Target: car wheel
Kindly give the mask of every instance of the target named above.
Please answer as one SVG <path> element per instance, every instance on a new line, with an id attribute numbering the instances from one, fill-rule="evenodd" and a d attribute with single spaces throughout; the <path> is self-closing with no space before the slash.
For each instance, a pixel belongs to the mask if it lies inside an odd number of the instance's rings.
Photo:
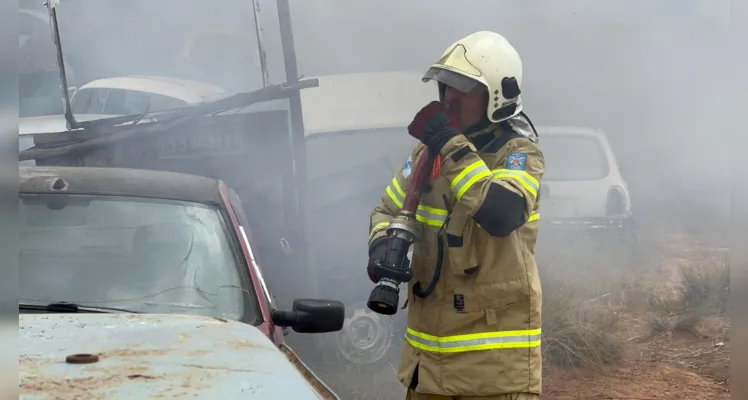
<path id="1" fill-rule="evenodd" d="M 337 332 L 337 346 L 339 354 L 346 360 L 357 365 L 367 365 L 376 363 L 386 355 L 390 349 L 393 341 L 393 327 L 392 318 L 374 312 L 368 309 L 366 302 L 359 302 L 346 307 L 346 317 L 342 331 Z"/>

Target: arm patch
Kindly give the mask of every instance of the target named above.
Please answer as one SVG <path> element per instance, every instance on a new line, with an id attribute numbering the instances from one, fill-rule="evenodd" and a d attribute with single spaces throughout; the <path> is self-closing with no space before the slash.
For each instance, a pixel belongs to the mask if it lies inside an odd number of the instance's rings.
<path id="1" fill-rule="evenodd" d="M 403 167 L 402 174 L 403 178 L 408 178 L 411 172 L 413 160 L 412 162 L 412 155 L 410 155 L 407 160 Z"/>
<path id="2" fill-rule="evenodd" d="M 518 170 L 527 171 L 527 153 L 512 153 L 507 157 L 506 164 L 506 169 L 511 170 Z"/>

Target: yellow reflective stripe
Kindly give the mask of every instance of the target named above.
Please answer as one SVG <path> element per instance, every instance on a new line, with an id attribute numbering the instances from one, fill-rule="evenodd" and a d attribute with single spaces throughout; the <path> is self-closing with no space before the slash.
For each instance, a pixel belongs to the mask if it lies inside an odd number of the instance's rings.
<path id="1" fill-rule="evenodd" d="M 380 222 L 373 227 L 370 233 L 369 240 L 370 241 L 376 233 L 382 230 L 387 228 L 389 226 L 389 222 Z"/>
<path id="2" fill-rule="evenodd" d="M 398 208 L 402 208 L 403 204 L 401 200 L 399 200 L 392 190 L 391 186 L 388 186 L 386 190 L 386 191 L 390 198 L 396 205 Z"/>
<path id="3" fill-rule="evenodd" d="M 448 211 L 445 209 L 441 209 L 420 205 L 419 205 L 417 210 L 416 217 L 417 221 L 432 226 L 438 227 L 442 227 L 445 223 L 447 219 Z"/>
<path id="4" fill-rule="evenodd" d="M 491 176 L 490 170 L 488 168 L 482 160 L 478 160 L 462 170 L 458 176 L 453 179 L 450 185 L 451 189 L 458 201 L 459 201 L 466 191 L 477 181 L 482 178 Z"/>
<path id="5" fill-rule="evenodd" d="M 403 201 L 405 201 L 405 191 L 401 188 L 399 183 L 397 181 L 397 177 L 394 177 L 391 184 L 387 188 L 387 194 L 395 205 L 399 208 L 403 208 Z"/>
<path id="6" fill-rule="evenodd" d="M 511 179 L 516 181 L 522 185 L 525 189 L 535 197 L 537 196 L 537 192 L 539 188 L 539 184 L 537 180 L 525 171 L 519 170 L 515 170 L 500 169 L 492 171 L 494 177 L 498 179 Z"/>
<path id="7" fill-rule="evenodd" d="M 418 332 L 408 327 L 405 337 L 408 342 L 415 347 L 427 351 L 442 353 L 451 353 L 475 351 L 498 349 L 525 348 L 540 347 L 541 339 L 541 329 L 506 331 L 491 332 L 443 337 L 439 337 Z"/>
<path id="8" fill-rule="evenodd" d="M 397 180 L 397 177 L 394 177 L 392 181 L 392 184 L 395 189 L 399 195 L 400 198 L 404 200 L 406 194 L 402 189 L 399 184 Z"/>
<path id="9" fill-rule="evenodd" d="M 386 192 L 390 198 L 396 205 L 399 209 L 403 207 L 403 202 L 405 197 L 405 193 L 400 186 L 397 180 L 397 177 L 394 177 L 391 184 L 386 188 Z"/>

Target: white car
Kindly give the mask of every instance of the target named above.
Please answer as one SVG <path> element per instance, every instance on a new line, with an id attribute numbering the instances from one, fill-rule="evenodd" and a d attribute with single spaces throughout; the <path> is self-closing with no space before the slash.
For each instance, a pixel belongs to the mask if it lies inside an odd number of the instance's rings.
<path id="1" fill-rule="evenodd" d="M 127 76 L 94 80 L 75 90 L 71 100 L 71 106 L 74 114 L 104 115 L 127 115 L 140 114 L 147 110 L 151 112 L 163 111 L 214 100 L 227 96 L 228 92 L 216 86 L 201 82 L 162 76 Z"/>
<path id="2" fill-rule="evenodd" d="M 576 227 L 590 229 L 630 229 L 633 222 L 631 199 L 628 187 L 620 171 L 614 153 L 603 131 L 585 127 L 537 127 L 540 138 L 539 145 L 546 159 L 545 171 L 540 191 L 541 200 L 540 204 L 541 222 L 545 225 L 568 228 Z"/>

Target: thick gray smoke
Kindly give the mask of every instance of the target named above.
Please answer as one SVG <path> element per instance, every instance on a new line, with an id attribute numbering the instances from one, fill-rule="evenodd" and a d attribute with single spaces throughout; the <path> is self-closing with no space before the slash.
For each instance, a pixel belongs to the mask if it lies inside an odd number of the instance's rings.
<path id="1" fill-rule="evenodd" d="M 463 8 L 445 0 L 394 4 L 327 0 L 310 2 L 291 2 L 300 75 L 313 76 L 324 74 L 389 70 L 424 71 L 451 41 L 477 30 L 495 30 L 507 36 L 517 47 L 525 63 L 525 105 L 536 125 L 582 125 L 606 130 L 632 189 L 637 210 L 655 214 L 665 210 L 705 215 L 724 208 L 727 156 L 718 139 L 730 128 L 720 115 L 729 85 L 719 78 L 724 67 L 726 37 L 729 27 L 729 0 L 595 2 L 587 1 L 544 2 L 543 6 L 477 1 Z M 101 77 L 131 74 L 174 75 L 209 81 L 234 92 L 259 87 L 261 80 L 254 48 L 244 48 L 256 39 L 253 11 L 249 1 L 104 1 L 64 0 L 60 14 L 66 55 L 80 83 Z M 266 48 L 271 81 L 277 83 L 285 79 L 275 3 L 265 0 L 260 2 L 261 35 Z M 216 63 L 192 65 L 179 58 L 192 34 L 205 31 L 246 35 L 246 42 L 218 38 L 198 49 Z M 666 205 L 683 198 L 675 209 Z"/>
<path id="2" fill-rule="evenodd" d="M 477 30 L 494 30 L 507 36 L 518 48 L 525 65 L 525 102 L 527 112 L 537 125 L 578 125 L 599 128 L 607 132 L 634 194 L 637 211 L 662 212 L 676 198 L 678 211 L 694 214 L 710 213 L 725 208 L 727 156 L 720 139 L 731 126 L 721 115 L 729 83 L 718 77 L 726 71 L 725 53 L 730 7 L 729 1 L 657 1 L 598 2 L 581 1 L 543 2 L 543 6 L 484 1 L 470 2 L 470 7 L 459 7 L 448 1 L 410 2 L 398 4 L 361 4 L 342 1 L 294 2 L 296 32 L 302 71 L 309 74 L 384 69 L 408 69 L 424 71 L 453 40 Z"/>
<path id="3" fill-rule="evenodd" d="M 427 0 L 388 2 L 337 0 L 294 0 L 291 7 L 299 73 L 307 77 L 356 72 L 397 71 L 425 71 L 453 41 L 477 30 L 491 30 L 503 34 L 513 43 L 524 60 L 524 108 L 536 126 L 568 125 L 597 128 L 606 131 L 632 195 L 634 218 L 644 226 L 684 220 L 701 227 L 723 232 L 728 210 L 730 190 L 728 135 L 735 127 L 722 107 L 737 100 L 731 92 L 727 45 L 730 28 L 730 0 L 626 0 L 611 1 L 575 0 L 534 2 Z M 234 92 L 258 89 L 262 84 L 257 54 L 254 15 L 250 0 L 63 0 L 59 15 L 66 58 L 75 73 L 75 86 L 97 78 L 135 74 L 173 76 L 205 81 Z M 360 245 L 336 252 L 339 237 L 330 224 L 323 229 L 327 216 L 317 215 L 317 238 L 324 237 L 330 247 L 318 262 L 354 271 L 329 285 L 337 290 L 360 278 L 368 286 L 364 272 L 366 239 L 362 229 Z M 271 84 L 284 82 L 285 75 L 275 0 L 259 0 L 260 33 L 266 50 Z M 353 210 L 329 210 L 329 220 L 364 226 L 372 205 L 379 199 L 374 194 Z M 216 34 L 212 40 L 194 45 L 189 39 L 204 31 Z M 185 62 L 186 48 L 199 55 L 200 63 Z M 730 142 L 733 147 L 748 145 L 744 136 Z M 335 298 L 340 291 L 323 291 L 322 296 Z M 42 9 L 41 1 L 21 2 Z M 338 160 L 345 159 L 329 151 L 325 156 Z M 354 223 L 344 220 L 355 215 L 361 220 Z M 363 301 L 368 293 L 356 293 Z"/>

